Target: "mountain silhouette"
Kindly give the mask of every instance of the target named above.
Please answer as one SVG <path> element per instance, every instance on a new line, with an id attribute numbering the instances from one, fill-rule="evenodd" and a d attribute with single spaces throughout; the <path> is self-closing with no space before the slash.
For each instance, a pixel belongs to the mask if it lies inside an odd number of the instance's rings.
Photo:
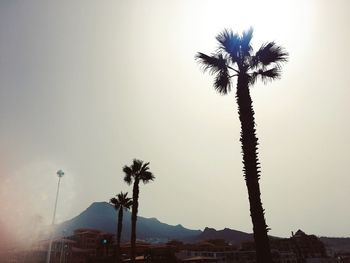
<path id="1" fill-rule="evenodd" d="M 212 239 L 222 239 L 233 244 L 238 244 L 242 242 L 249 241 L 253 241 L 253 234 L 250 234 L 243 232 L 226 228 L 222 230 L 215 230 L 214 228 L 210 228 L 206 227 L 202 233 L 196 237 L 196 241 L 202 241 Z"/>
<path id="2" fill-rule="evenodd" d="M 166 242 L 170 240 L 179 240 L 187 242 L 195 242 L 213 239 L 222 239 L 233 244 L 238 244 L 244 241 L 249 241 L 253 240 L 252 234 L 226 228 L 222 230 L 214 230 L 216 229 L 206 227 L 204 231 L 187 229 L 180 224 L 176 225 L 171 225 L 161 222 L 155 218 L 147 218 L 138 216 L 137 223 L 137 239 L 144 240 L 154 243 L 159 242 Z M 56 236 L 68 235 L 72 235 L 75 230 L 81 228 L 96 229 L 105 232 L 115 234 L 117 225 L 117 212 L 112 205 L 106 202 L 94 202 L 87 209 L 75 217 L 58 225 L 56 231 Z M 124 211 L 122 236 L 121 237 L 122 241 L 129 241 L 131 232 L 131 212 L 127 210 L 128 211 Z"/>
<path id="3" fill-rule="evenodd" d="M 199 230 L 193 230 L 185 228 L 181 225 L 169 225 L 161 222 L 155 218 L 146 218 L 138 216 L 137 225 L 137 238 L 153 243 L 160 242 L 166 242 L 170 240 L 177 240 L 187 242 L 199 242 L 212 239 L 221 239 L 234 244 L 238 244 L 247 241 L 253 241 L 253 234 L 226 228 L 222 230 L 217 230 L 207 227 L 203 231 Z M 106 202 L 94 202 L 87 209 L 75 217 L 58 225 L 56 229 L 55 236 L 68 236 L 73 234 L 74 230 L 81 228 L 96 229 L 105 232 L 115 234 L 117 225 L 117 212 L 112 205 Z M 350 251 L 350 238 L 335 238 L 322 237 L 320 238 L 327 246 L 339 251 Z M 122 241 L 130 241 L 131 215 L 130 211 L 124 211 L 123 224 Z M 0 236 L 7 234 L 0 221 Z M 0 243 L 0 248 L 5 244 Z M 65 231 L 63 235 L 63 230 Z"/>
<path id="4" fill-rule="evenodd" d="M 105 232 L 115 234 L 117 225 L 117 212 L 112 205 L 106 202 L 95 202 L 88 207 L 87 209 L 77 216 L 60 224 L 57 228 L 56 233 L 57 236 L 74 234 L 73 233 L 75 229 L 84 228 L 96 229 Z M 175 226 L 166 224 L 161 222 L 155 218 L 146 218 L 138 216 L 137 223 L 137 238 L 140 239 L 152 242 L 165 242 L 172 239 L 183 240 L 191 239 L 201 234 L 201 230 L 192 230 L 185 228 L 181 225 L 177 225 Z M 121 236 L 122 241 L 127 241 L 130 239 L 131 227 L 131 215 L 130 211 L 124 211 L 122 237 Z"/>

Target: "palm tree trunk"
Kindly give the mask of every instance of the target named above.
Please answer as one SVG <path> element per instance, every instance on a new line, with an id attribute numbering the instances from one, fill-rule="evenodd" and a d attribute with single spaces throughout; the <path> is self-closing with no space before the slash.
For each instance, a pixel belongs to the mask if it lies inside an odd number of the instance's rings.
<path id="1" fill-rule="evenodd" d="M 132 222 L 131 231 L 131 262 L 134 263 L 135 261 L 136 240 L 136 227 L 138 208 L 139 188 L 139 179 L 137 178 L 136 177 L 134 182 L 133 189 L 133 200 L 132 211 L 131 224 Z"/>
<path id="2" fill-rule="evenodd" d="M 121 205 L 119 208 L 118 216 L 118 220 L 117 237 L 117 263 L 120 262 L 121 262 L 120 251 L 120 244 L 122 228 L 123 218 L 123 208 Z"/>
<path id="3" fill-rule="evenodd" d="M 272 263 L 272 259 L 269 241 L 267 233 L 268 229 L 264 217 L 264 210 L 262 206 L 260 189 L 259 184 L 260 174 L 258 156 L 257 149 L 258 151 L 258 140 L 256 136 L 254 113 L 252 102 L 249 91 L 249 77 L 245 74 L 240 73 L 238 77 L 236 99 L 238 106 L 239 117 L 241 124 L 241 138 L 244 168 L 243 170 L 248 192 L 250 206 L 250 210 L 253 226 L 254 237 L 256 250 L 257 263 Z"/>

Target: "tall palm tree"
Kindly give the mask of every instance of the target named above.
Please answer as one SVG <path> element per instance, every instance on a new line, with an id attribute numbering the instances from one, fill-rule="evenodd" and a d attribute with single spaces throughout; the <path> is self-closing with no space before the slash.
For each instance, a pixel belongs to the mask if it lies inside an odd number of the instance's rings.
<path id="1" fill-rule="evenodd" d="M 196 59 L 203 67 L 204 71 L 208 70 L 210 74 L 215 75 L 214 83 L 214 87 L 219 94 L 226 95 L 231 91 L 233 78 L 237 77 L 236 92 L 236 101 L 238 105 L 238 112 L 241 125 L 241 142 L 243 157 L 243 171 L 249 196 L 250 210 L 253 226 L 254 237 L 256 246 L 256 255 L 258 263 L 268 263 L 272 262 L 269 241 L 267 233 L 269 229 L 266 224 L 260 194 L 259 180 L 260 178 L 260 164 L 258 158 L 258 140 L 256 134 L 254 112 L 249 88 L 259 78 L 265 83 L 279 78 L 281 73 L 281 64 L 287 61 L 288 57 L 288 53 L 281 47 L 272 42 L 265 43 L 254 54 L 251 44 L 253 29 L 251 28 L 240 35 L 227 29 L 216 36 L 219 46 L 217 52 L 210 55 L 197 52 Z"/>
<path id="2" fill-rule="evenodd" d="M 132 165 L 123 167 L 123 171 L 125 174 L 124 181 L 129 185 L 133 184 L 133 199 L 132 210 L 131 221 L 132 225 L 131 230 L 131 262 L 135 262 L 135 257 L 136 235 L 136 225 L 138 209 L 139 189 L 139 183 L 141 180 L 144 184 L 154 180 L 154 175 L 149 170 L 149 162 L 145 163 L 140 160 L 134 159 Z"/>
<path id="3" fill-rule="evenodd" d="M 111 197 L 110 202 L 118 212 L 117 234 L 117 262 L 120 262 L 120 243 L 122 230 L 123 218 L 123 211 L 124 209 L 129 210 L 133 202 L 132 199 L 127 197 L 128 193 L 126 192 L 127 193 L 120 192 L 117 196 L 112 198 Z"/>

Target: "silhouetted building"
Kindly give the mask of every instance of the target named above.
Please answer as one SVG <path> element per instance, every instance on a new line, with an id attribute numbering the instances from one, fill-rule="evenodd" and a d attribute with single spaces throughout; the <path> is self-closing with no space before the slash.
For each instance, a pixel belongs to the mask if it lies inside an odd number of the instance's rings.
<path id="1" fill-rule="evenodd" d="M 77 243 L 69 239 L 63 238 L 57 238 L 52 241 L 51 259 L 49 263 L 85 263 L 86 255 L 86 251 L 76 251 L 79 250 L 73 246 Z M 47 256 L 49 244 L 49 240 L 44 240 L 35 243 L 28 248 L 24 249 L 16 249 L 8 252 L 8 257 L 2 262 L 9 263 L 45 263 Z"/>
<path id="2" fill-rule="evenodd" d="M 142 262 L 163 263 L 173 263 L 178 262 L 176 258 L 175 253 L 176 248 L 174 246 L 161 244 L 151 244 L 139 241 L 136 241 L 136 255 L 138 259 L 138 262 Z M 122 256 L 125 260 L 127 263 L 129 258 L 131 247 L 130 243 L 121 244 L 121 252 Z"/>
<path id="3" fill-rule="evenodd" d="M 166 244 L 151 244 L 140 241 L 136 242 L 136 262 L 155 263 L 198 262 L 235 263 L 255 263 L 256 259 L 255 246 L 254 242 L 246 242 L 242 244 L 240 248 L 231 245 L 222 240 L 210 240 L 194 244 L 187 244 L 177 241 L 173 241 Z M 64 238 L 57 238 L 53 240 L 51 256 L 51 263 L 111 263 L 116 261 L 116 243 L 113 235 L 92 229 L 77 229 L 72 236 Z M 347 255 L 343 255 L 338 259 L 327 257 L 325 248 L 322 242 L 314 235 L 307 235 L 303 231 L 299 230 L 289 238 L 271 238 L 270 242 L 271 246 L 271 251 L 274 263 L 322 263 L 345 262 L 349 260 Z M 2 254 L 0 263 L 45 263 L 47 254 L 49 241 L 46 240 L 34 243 L 29 249 L 15 249 Z M 130 253 L 131 247 L 130 243 L 122 243 L 120 247 L 120 252 L 123 262 L 130 262 Z"/>
<path id="4" fill-rule="evenodd" d="M 211 257 L 197 256 L 195 257 L 193 257 L 182 260 L 182 262 L 192 263 L 196 263 L 213 262 L 217 263 L 218 262 L 216 258 Z"/>
<path id="5" fill-rule="evenodd" d="M 239 250 L 218 250 L 213 249 L 209 250 L 183 250 L 175 254 L 177 257 L 184 262 L 188 259 L 196 258 L 197 257 L 210 258 L 215 259 L 217 263 L 256 263 L 256 252 L 253 250 L 247 250 L 243 251 Z M 281 252 L 276 250 L 272 250 L 273 263 L 297 263 L 296 255 L 292 252 Z"/>

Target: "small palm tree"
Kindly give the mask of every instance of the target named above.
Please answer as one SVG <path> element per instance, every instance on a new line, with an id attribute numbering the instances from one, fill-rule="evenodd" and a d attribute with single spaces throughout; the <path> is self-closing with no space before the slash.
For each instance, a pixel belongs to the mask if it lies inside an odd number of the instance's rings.
<path id="1" fill-rule="evenodd" d="M 123 218 L 123 211 L 124 209 L 129 210 L 133 202 L 132 199 L 127 197 L 128 193 L 126 192 L 127 193 L 120 192 L 117 196 L 112 198 L 111 197 L 110 202 L 118 212 L 117 234 L 117 262 L 120 262 L 120 243 L 122 230 Z"/>
<path id="2" fill-rule="evenodd" d="M 254 55 L 251 44 L 253 32 L 252 28 L 240 35 L 235 33 L 231 30 L 225 30 L 219 34 L 216 38 L 219 43 L 219 47 L 216 53 L 209 55 L 198 53 L 195 58 L 202 64 L 204 71 L 209 70 L 209 73 L 215 75 L 214 86 L 218 93 L 225 95 L 229 93 L 233 85 L 231 80 L 237 76 L 236 100 L 238 107 L 238 112 L 241 125 L 241 140 L 242 148 L 244 169 L 243 170 L 248 192 L 253 229 L 256 248 L 257 263 L 268 263 L 272 262 L 269 241 L 267 233 L 268 229 L 264 216 L 264 211 L 261 200 L 259 183 L 260 175 L 260 164 L 258 158 L 258 140 L 256 134 L 254 112 L 249 87 L 255 83 L 259 77 L 263 82 L 270 80 L 274 80 L 280 77 L 281 71 L 281 63 L 287 61 L 288 53 L 284 51 L 282 47 L 278 46 L 273 42 L 263 44 Z"/>
<path id="3" fill-rule="evenodd" d="M 149 170 L 149 162 L 145 163 L 140 160 L 134 159 L 132 165 L 123 167 L 123 171 L 125 174 L 124 181 L 129 185 L 133 184 L 133 202 L 132 207 L 131 224 L 132 222 L 131 231 L 131 262 L 135 262 L 135 257 L 136 235 L 136 226 L 138 209 L 139 189 L 139 182 L 147 183 L 154 180 L 154 175 Z"/>

